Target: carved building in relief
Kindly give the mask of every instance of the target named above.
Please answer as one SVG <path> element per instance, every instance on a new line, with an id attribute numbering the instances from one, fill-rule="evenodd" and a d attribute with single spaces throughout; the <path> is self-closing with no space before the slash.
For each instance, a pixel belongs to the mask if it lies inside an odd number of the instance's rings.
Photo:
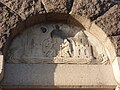
<path id="1" fill-rule="evenodd" d="M 61 24 L 61 23 L 56 24 L 52 23 L 54 24 L 45 24 L 37 25 L 28 29 L 23 32 L 18 36 L 14 39 L 8 51 L 7 60 L 8 63 L 67 63 L 86 64 L 108 64 L 109 62 L 109 60 L 105 50 L 99 52 L 96 50 L 96 46 L 95 46 L 89 41 L 88 37 L 85 33 L 81 27 L 72 26 L 72 25 Z"/>

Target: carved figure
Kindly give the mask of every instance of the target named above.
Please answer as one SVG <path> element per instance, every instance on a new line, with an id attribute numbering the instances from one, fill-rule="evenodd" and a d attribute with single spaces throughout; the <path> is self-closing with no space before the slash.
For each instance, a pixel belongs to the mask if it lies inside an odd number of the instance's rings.
<path id="1" fill-rule="evenodd" d="M 68 40 L 66 39 L 64 40 L 63 44 L 61 45 L 62 53 L 61 57 L 72 57 L 73 56 L 73 50 L 71 50 L 73 48 L 71 44 L 71 42 L 68 42 Z M 70 41 L 70 40 L 69 41 Z M 71 48 L 72 47 L 72 48 Z"/>
<path id="2" fill-rule="evenodd" d="M 66 33 L 64 33 L 62 30 L 60 30 L 60 27 L 58 25 L 55 25 L 55 27 L 56 29 L 55 29 L 50 33 L 51 39 L 54 39 L 54 38 L 60 38 L 63 39 L 63 42 L 65 40 L 65 42 L 63 43 L 63 45 L 62 45 L 63 46 L 62 49 L 64 49 L 66 47 L 66 45 L 64 45 L 66 43 L 69 45 L 69 48 L 68 51 L 66 53 L 69 53 L 69 56 L 72 57 L 72 54 L 71 53 L 73 53 L 73 46 L 72 46 L 72 42 L 67 37 Z M 68 43 L 67 42 L 68 42 Z M 63 45 L 64 45 L 64 46 Z"/>

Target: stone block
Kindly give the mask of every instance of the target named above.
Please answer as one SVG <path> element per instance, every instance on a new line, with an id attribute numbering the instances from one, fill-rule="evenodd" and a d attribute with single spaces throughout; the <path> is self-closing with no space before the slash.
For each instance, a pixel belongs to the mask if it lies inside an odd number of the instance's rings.
<path id="1" fill-rule="evenodd" d="M 102 87 L 115 86 L 116 84 L 114 80 L 114 78 L 111 65 L 87 65 L 69 64 L 6 64 L 5 67 L 5 75 L 3 80 L 2 83 L 3 87 L 4 85 L 15 86 L 21 86 L 21 87 L 26 85 L 29 86 L 38 86 L 38 87 L 42 86 L 49 87 L 47 86 L 56 87 L 76 87 L 81 87 L 81 88 L 86 86 L 87 87 L 93 87 L 97 86 L 98 87 Z"/>
<path id="2" fill-rule="evenodd" d="M 103 14 L 107 12 L 107 10 L 109 10 L 114 4 L 115 3 L 111 2 L 111 0 L 74 0 L 74 2 L 71 13 L 74 14 L 82 16 L 84 16 L 91 19 L 92 21 L 97 19 L 98 17 L 103 15 Z"/>
<path id="3" fill-rule="evenodd" d="M 66 6 L 66 0 L 42 0 L 42 2 L 44 6 L 47 13 L 55 12 L 60 13 L 67 13 L 68 12 Z"/>

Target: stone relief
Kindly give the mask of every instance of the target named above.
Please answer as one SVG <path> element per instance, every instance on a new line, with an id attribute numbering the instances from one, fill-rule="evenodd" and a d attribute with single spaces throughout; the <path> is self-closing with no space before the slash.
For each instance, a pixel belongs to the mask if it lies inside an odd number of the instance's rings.
<path id="1" fill-rule="evenodd" d="M 7 53 L 6 61 L 9 63 L 64 63 L 62 64 L 66 63 L 85 64 L 109 64 L 109 59 L 104 49 L 100 52 L 97 52 L 96 47 L 88 40 L 88 36 L 86 35 L 84 31 L 81 27 L 77 27 L 72 25 L 68 25 L 60 23 L 55 24 L 53 23 L 51 24 L 42 24 L 34 26 L 26 30 L 19 35 L 15 38 L 14 38 L 12 43 Z"/>

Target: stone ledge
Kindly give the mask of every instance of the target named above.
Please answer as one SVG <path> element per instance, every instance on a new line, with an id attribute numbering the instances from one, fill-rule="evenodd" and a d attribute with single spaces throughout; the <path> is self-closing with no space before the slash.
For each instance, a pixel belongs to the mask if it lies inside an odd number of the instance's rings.
<path id="1" fill-rule="evenodd" d="M 93 87 L 93 85 L 96 86 L 112 86 L 116 85 L 113 74 L 112 70 L 112 66 L 110 65 L 88 65 L 70 64 L 6 64 L 5 67 L 5 73 L 4 78 L 1 84 L 2 85 L 11 85 L 20 86 L 24 85 L 33 86 L 52 86 L 56 87 L 63 86 L 63 85 L 66 86 L 89 86 Z"/>
<path id="2" fill-rule="evenodd" d="M 17 86 L 2 86 L 4 90 L 29 90 L 27 89 L 32 90 L 54 90 L 58 89 L 61 90 L 114 90 L 115 88 L 115 86 L 104 86 L 100 87 L 100 86 L 91 87 L 87 86 L 83 87 L 73 87 L 75 86 L 71 87 L 64 87 L 64 86 L 59 88 L 57 87 L 48 87 L 44 86 L 46 87 L 42 86 L 44 87 L 40 86 L 42 87 L 34 86 L 19 86 L 21 87 Z"/>

